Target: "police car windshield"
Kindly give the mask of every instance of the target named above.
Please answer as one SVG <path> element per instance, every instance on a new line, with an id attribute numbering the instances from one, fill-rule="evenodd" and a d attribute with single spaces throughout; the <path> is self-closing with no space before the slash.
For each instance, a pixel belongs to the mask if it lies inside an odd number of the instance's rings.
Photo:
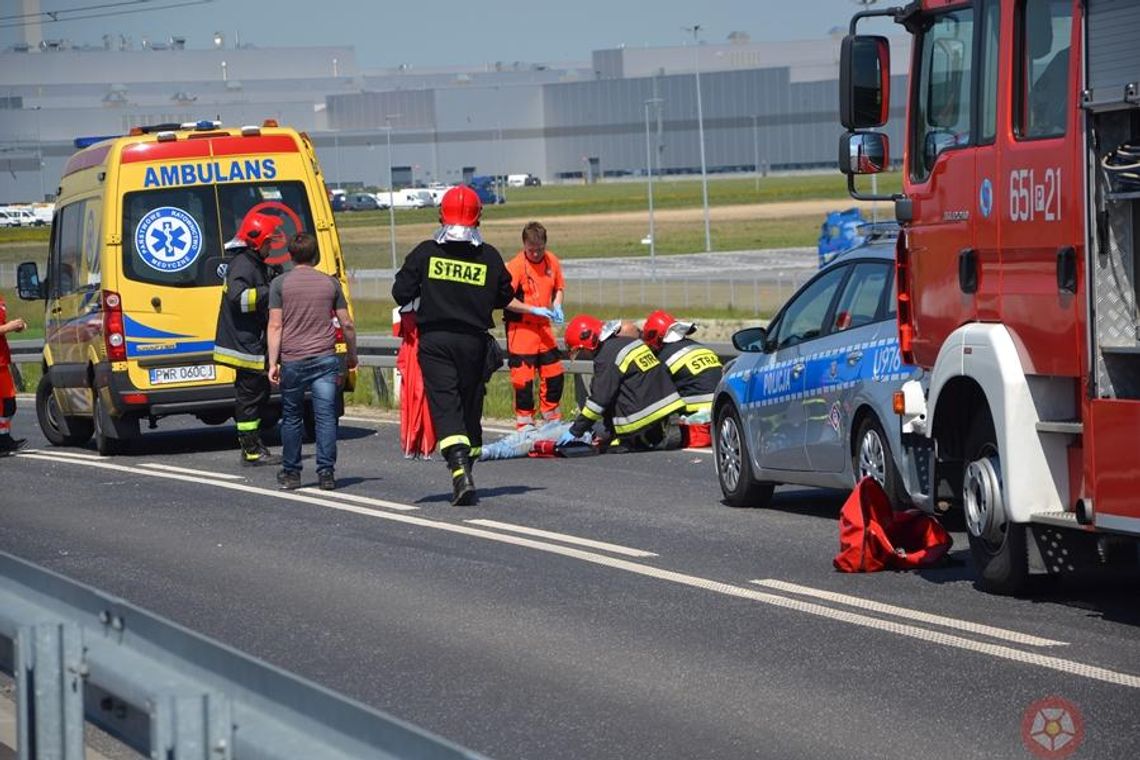
<path id="1" fill-rule="evenodd" d="M 169 286 L 186 287 L 221 284 L 224 278 L 223 264 L 228 256 L 223 243 L 232 238 L 245 215 L 254 210 L 279 216 L 283 221 L 269 257 L 271 261 L 281 259 L 289 269 L 287 242 L 297 231 L 313 231 L 312 217 L 304 186 L 301 182 L 266 182 L 172 187 L 128 193 L 124 198 L 123 229 L 123 272 L 131 280 Z"/>

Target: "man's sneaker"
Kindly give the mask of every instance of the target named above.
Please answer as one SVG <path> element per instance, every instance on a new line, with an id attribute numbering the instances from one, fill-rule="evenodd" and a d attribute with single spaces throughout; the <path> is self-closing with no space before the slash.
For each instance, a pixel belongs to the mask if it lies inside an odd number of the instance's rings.
<path id="1" fill-rule="evenodd" d="M 336 484 L 334 473 L 326 470 L 318 473 L 319 485 L 320 490 L 335 490 Z"/>
<path id="2" fill-rule="evenodd" d="M 287 490 L 294 490 L 300 488 L 301 484 L 300 472 L 285 470 L 283 469 L 277 472 L 277 481 L 282 489 Z"/>
<path id="3" fill-rule="evenodd" d="M 10 435 L 0 436 L 0 456 L 6 456 L 14 453 L 24 447 L 26 443 L 26 439 L 13 439 Z"/>

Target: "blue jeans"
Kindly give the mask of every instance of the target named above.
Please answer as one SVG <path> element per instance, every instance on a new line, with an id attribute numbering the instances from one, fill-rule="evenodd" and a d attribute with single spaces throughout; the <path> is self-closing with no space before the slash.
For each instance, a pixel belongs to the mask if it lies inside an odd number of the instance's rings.
<path id="1" fill-rule="evenodd" d="M 301 453 L 303 425 L 304 392 L 309 387 L 316 431 L 316 464 L 318 473 L 334 471 L 337 454 L 337 427 L 336 400 L 340 363 L 335 354 L 286 362 L 281 365 L 280 387 L 283 405 L 281 427 L 283 470 L 299 473 L 302 469 Z"/>

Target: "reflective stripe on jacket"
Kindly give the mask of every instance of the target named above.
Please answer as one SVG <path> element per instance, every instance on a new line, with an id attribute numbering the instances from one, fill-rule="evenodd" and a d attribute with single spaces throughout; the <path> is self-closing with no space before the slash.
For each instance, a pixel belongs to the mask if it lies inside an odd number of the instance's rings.
<path id="1" fill-rule="evenodd" d="M 698 342 L 684 338 L 678 341 L 664 344 L 658 353 L 658 357 L 667 367 L 677 390 L 686 405 L 686 412 L 691 413 L 710 408 L 714 393 L 723 373 L 723 366 L 715 352 Z"/>

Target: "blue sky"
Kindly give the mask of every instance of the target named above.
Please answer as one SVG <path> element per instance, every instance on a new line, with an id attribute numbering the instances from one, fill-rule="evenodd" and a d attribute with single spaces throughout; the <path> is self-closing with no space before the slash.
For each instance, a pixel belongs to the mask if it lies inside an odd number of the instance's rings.
<path id="1" fill-rule="evenodd" d="M 858 0 L 543 0 L 528 2 L 513 0 L 333 0 L 212 0 L 206 4 L 163 8 L 188 0 L 134 0 L 117 8 L 85 11 L 89 14 L 146 8 L 141 12 L 44 24 L 44 38 L 66 38 L 78 44 L 100 44 L 105 33 L 130 35 L 137 46 L 143 37 L 163 41 L 174 35 L 186 37 L 188 47 L 208 47 L 215 32 L 222 32 L 230 45 L 236 34 L 242 42 L 266 47 L 289 45 L 352 45 L 356 50 L 358 63 L 365 67 L 453 65 L 476 65 L 489 62 L 588 60 L 591 50 L 612 47 L 678 45 L 692 38 L 682 27 L 700 24 L 705 42 L 721 42 L 733 31 L 747 32 L 754 41 L 821 38 L 835 25 L 846 26 Z M 58 12 L 110 4 L 116 0 L 41 0 L 41 10 Z M 9 18 L 20 13 L 21 0 L 0 0 L 0 26 L 13 23 Z M 0 42 L 12 44 L 19 30 L 0 27 Z"/>

